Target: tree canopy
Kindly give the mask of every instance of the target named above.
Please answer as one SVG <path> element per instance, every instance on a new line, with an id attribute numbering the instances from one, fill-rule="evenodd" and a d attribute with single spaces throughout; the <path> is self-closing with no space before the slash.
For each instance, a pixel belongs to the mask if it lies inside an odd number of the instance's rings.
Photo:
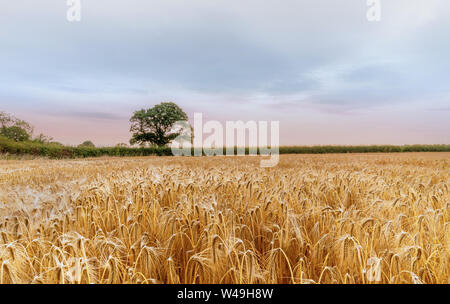
<path id="1" fill-rule="evenodd" d="M 85 141 L 81 144 L 77 146 L 79 147 L 86 147 L 95 148 L 95 146 L 93 142 L 89 140 L 87 141 Z"/>
<path id="2" fill-rule="evenodd" d="M 30 136 L 24 129 L 17 126 L 10 126 L 12 127 L 7 127 L 1 128 L 0 133 L 2 135 L 17 142 L 27 141 L 30 140 Z"/>
<path id="3" fill-rule="evenodd" d="M 28 123 L 13 116 L 9 114 L 4 112 L 0 112 L 0 134 L 10 139 L 17 141 L 26 141 L 31 139 L 34 130 L 32 126 Z"/>
<path id="4" fill-rule="evenodd" d="M 172 102 L 163 102 L 147 110 L 143 109 L 135 112 L 130 121 L 132 124 L 130 130 L 133 134 L 130 143 L 131 145 L 138 144 L 143 145 L 147 144 L 159 146 L 165 146 L 179 136 L 181 132 L 173 129 L 174 124 L 179 121 L 187 121 L 188 119 L 187 115 L 179 106 Z"/>

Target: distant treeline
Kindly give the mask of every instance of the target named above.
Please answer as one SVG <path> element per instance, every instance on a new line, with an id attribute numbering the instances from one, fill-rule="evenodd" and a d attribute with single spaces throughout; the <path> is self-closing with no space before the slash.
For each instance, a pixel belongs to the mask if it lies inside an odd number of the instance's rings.
<path id="1" fill-rule="evenodd" d="M 54 158 L 81 158 L 107 156 L 171 156 L 172 152 L 170 147 L 148 147 L 144 148 L 122 147 L 75 147 L 49 143 L 50 144 L 31 142 L 33 141 L 17 142 L 0 136 L 0 154 L 25 155 L 30 156 Z M 386 145 L 354 146 L 342 146 L 328 145 L 326 146 L 287 146 L 279 148 L 280 154 L 314 154 L 337 153 L 359 153 L 420 152 L 450 152 L 450 145 L 404 145 L 400 146 Z M 248 154 L 248 147 L 245 152 Z"/>

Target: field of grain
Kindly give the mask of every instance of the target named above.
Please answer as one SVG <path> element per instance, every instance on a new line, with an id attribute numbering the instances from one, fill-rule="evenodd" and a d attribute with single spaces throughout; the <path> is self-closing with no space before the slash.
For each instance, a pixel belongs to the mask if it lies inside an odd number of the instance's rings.
<path id="1" fill-rule="evenodd" d="M 259 157 L 219 157 L 185 158 L 163 157 L 131 158 L 109 158 L 78 160 L 0 160 L 0 283 L 372 283 L 450 283 L 449 167 L 450 153 L 405 153 L 398 154 L 282 155 L 278 167 L 259 168 Z"/>

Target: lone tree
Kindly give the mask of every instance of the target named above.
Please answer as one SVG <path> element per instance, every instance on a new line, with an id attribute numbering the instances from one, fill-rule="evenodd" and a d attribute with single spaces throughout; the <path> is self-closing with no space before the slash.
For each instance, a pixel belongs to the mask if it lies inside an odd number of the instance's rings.
<path id="1" fill-rule="evenodd" d="M 130 130 L 133 134 L 130 144 L 132 145 L 137 144 L 143 145 L 147 144 L 154 145 L 161 147 L 167 145 L 181 134 L 181 131 L 173 130 L 174 124 L 178 121 L 187 121 L 188 119 L 187 115 L 179 106 L 172 102 L 163 102 L 147 110 L 143 109 L 135 112 L 130 121 L 132 124 Z"/>

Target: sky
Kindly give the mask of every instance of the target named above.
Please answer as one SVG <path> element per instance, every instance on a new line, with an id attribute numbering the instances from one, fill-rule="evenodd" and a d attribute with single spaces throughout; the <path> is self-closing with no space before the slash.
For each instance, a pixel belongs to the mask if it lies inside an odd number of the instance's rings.
<path id="1" fill-rule="evenodd" d="M 0 0 L 0 109 L 28 121 L 34 125 L 37 133 L 44 133 L 65 144 L 75 145 L 89 139 L 98 145 L 112 145 L 130 140 L 129 119 L 135 110 L 151 107 L 163 101 L 174 101 L 192 118 L 195 112 L 202 112 L 204 120 L 235 121 L 263 120 L 280 122 L 280 145 L 369 144 L 450 144 L 450 2 L 446 0 L 381 0 L 381 21 L 369 22 L 366 16 L 369 8 L 365 0 L 117 0 L 81 0 L 81 22 L 69 22 L 66 17 L 69 8 L 65 0 Z"/>

